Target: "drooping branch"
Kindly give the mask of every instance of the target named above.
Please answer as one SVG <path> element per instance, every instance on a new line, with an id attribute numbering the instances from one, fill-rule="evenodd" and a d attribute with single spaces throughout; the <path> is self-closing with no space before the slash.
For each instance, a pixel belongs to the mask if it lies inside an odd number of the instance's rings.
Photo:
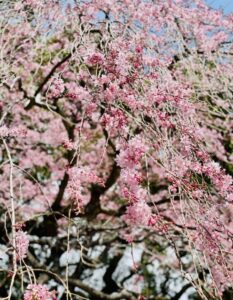
<path id="1" fill-rule="evenodd" d="M 72 286 L 78 287 L 89 294 L 90 295 L 102 300 L 123 300 L 125 299 L 134 300 L 135 298 L 132 294 L 125 290 L 120 291 L 122 292 L 117 293 L 113 293 L 109 295 L 103 292 L 99 291 L 84 283 L 81 280 L 69 277 L 68 279 L 69 285 L 74 285 Z M 36 272 L 49 274 L 48 275 L 57 281 L 59 281 L 66 282 L 66 278 L 63 277 L 56 274 L 52 269 L 47 270 L 49 269 L 45 268 L 42 264 L 39 264 L 35 257 L 31 254 L 29 254 L 29 259 L 34 268 L 35 273 Z"/>

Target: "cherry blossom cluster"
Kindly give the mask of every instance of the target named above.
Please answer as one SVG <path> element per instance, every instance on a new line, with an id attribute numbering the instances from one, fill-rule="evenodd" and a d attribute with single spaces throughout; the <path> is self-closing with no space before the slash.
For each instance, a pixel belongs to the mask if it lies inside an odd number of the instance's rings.
<path id="1" fill-rule="evenodd" d="M 67 192 L 72 200 L 74 201 L 74 205 L 76 210 L 78 213 L 83 211 L 83 207 L 88 203 L 88 197 L 87 192 L 85 188 L 88 185 L 93 184 L 97 184 L 101 186 L 104 186 L 104 181 L 100 177 L 96 175 L 96 173 L 92 171 L 87 167 L 73 167 L 75 168 L 71 168 L 68 170 L 69 178 L 70 178 L 69 183 L 67 187 Z"/>
<path id="2" fill-rule="evenodd" d="M 46 286 L 45 285 L 37 284 L 30 284 L 29 286 L 28 284 L 27 290 L 24 295 L 24 300 L 56 300 L 55 294 L 54 292 L 50 292 Z"/>
<path id="3" fill-rule="evenodd" d="M 16 243 L 16 247 L 17 259 L 20 260 L 24 259 L 27 255 L 29 245 L 29 241 L 27 233 L 21 230 L 18 230 L 16 233 L 16 239 L 15 237 Z"/>
<path id="4" fill-rule="evenodd" d="M 4 138 L 11 137 L 25 137 L 27 133 L 27 130 L 26 129 L 21 127 L 22 128 L 18 127 L 20 128 L 17 127 L 9 128 L 8 127 L 4 125 L 0 127 L 0 137 Z"/>

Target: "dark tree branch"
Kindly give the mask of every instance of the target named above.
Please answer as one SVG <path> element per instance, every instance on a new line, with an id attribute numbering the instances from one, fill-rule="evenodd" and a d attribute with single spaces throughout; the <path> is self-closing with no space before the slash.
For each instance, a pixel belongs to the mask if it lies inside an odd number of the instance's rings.
<path id="1" fill-rule="evenodd" d="M 112 258 L 106 271 L 103 277 L 104 283 L 105 281 L 105 286 L 102 291 L 105 293 L 110 294 L 119 290 L 119 287 L 117 283 L 113 280 L 112 276 L 117 267 L 120 260 L 122 256 L 122 252 L 121 254 L 117 255 Z"/>
<path id="2" fill-rule="evenodd" d="M 65 57 L 52 67 L 52 68 L 48 74 L 41 83 L 35 92 L 35 97 L 40 93 L 45 85 L 53 75 L 58 68 L 64 63 L 70 59 L 72 55 L 72 53 L 69 53 L 69 54 L 65 56 Z"/>
<path id="3" fill-rule="evenodd" d="M 100 291 L 97 290 L 82 282 L 81 280 L 73 278 L 68 278 L 68 283 L 73 286 L 78 287 L 89 294 L 97 299 L 102 300 L 121 300 L 126 299 L 133 300 L 136 298 L 131 294 L 125 290 L 120 291 L 122 292 L 117 293 L 113 293 L 109 295 Z M 56 274 L 52 269 L 50 270 L 46 269 L 43 265 L 38 262 L 34 256 L 30 253 L 29 252 L 28 257 L 28 258 L 31 264 L 33 265 L 34 269 L 32 269 L 36 272 L 49 274 L 48 275 L 53 278 L 57 281 L 64 282 L 66 282 L 66 278 L 64 278 L 61 276 Z"/>
<path id="4" fill-rule="evenodd" d="M 116 181 L 118 178 L 120 174 L 120 169 L 117 165 L 116 161 L 114 161 L 111 172 L 105 183 L 104 187 L 97 185 L 92 185 L 91 192 L 91 199 L 89 203 L 87 205 L 85 209 L 85 214 L 87 217 L 89 221 L 93 219 L 102 211 L 100 203 L 100 196 L 104 194 Z"/>

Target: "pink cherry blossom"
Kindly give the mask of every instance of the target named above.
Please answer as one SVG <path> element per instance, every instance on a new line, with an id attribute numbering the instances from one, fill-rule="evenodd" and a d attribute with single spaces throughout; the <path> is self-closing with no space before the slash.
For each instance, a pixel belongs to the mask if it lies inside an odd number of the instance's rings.
<path id="1" fill-rule="evenodd" d="M 44 285 L 38 284 L 30 284 L 29 286 L 28 284 L 27 290 L 24 295 L 24 300 L 53 300 L 57 299 L 54 297 L 54 292 L 50 292 L 48 288 Z"/>
<path id="2" fill-rule="evenodd" d="M 28 248 L 29 246 L 29 241 L 27 233 L 22 231 L 23 230 L 18 230 L 16 234 L 16 248 L 17 256 L 18 260 L 20 260 L 24 259 L 27 255 Z"/>

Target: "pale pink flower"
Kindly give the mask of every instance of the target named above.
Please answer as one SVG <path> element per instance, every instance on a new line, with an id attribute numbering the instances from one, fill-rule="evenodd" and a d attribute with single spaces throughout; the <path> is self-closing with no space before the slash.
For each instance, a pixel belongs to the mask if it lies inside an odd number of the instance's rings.
<path id="1" fill-rule="evenodd" d="M 69 150 L 73 150 L 75 148 L 74 143 L 70 140 L 66 139 L 64 140 L 63 140 L 62 144 L 65 149 Z"/>
<path id="2" fill-rule="evenodd" d="M 17 259 L 20 260 L 24 259 L 26 257 L 29 245 L 29 241 L 27 233 L 20 230 L 16 232 L 16 247 Z"/>
<path id="3" fill-rule="evenodd" d="M 22 127 L 23 126 L 17 127 L 9 128 L 4 125 L 0 127 L 0 137 L 4 138 L 9 137 L 25 137 L 26 133 L 26 129 Z"/>
<path id="4" fill-rule="evenodd" d="M 55 296 L 55 292 L 53 290 L 51 293 L 45 285 L 37 284 L 29 284 L 27 288 L 27 290 L 24 295 L 24 300 L 56 300 Z"/>
<path id="5" fill-rule="evenodd" d="M 65 86 L 67 90 L 66 95 L 67 97 L 73 100 L 76 100 L 81 101 L 90 99 L 90 95 L 88 91 L 74 82 L 68 82 L 70 83 L 66 83 Z"/>
<path id="6" fill-rule="evenodd" d="M 87 59 L 86 58 L 86 63 L 90 65 L 102 65 L 104 62 L 104 55 L 101 53 L 94 53 L 90 55 L 89 55 Z"/>
<path id="7" fill-rule="evenodd" d="M 151 216 L 151 208 L 143 201 L 139 201 L 134 203 L 128 207 L 125 215 L 124 218 L 127 223 L 131 225 L 136 225 L 147 226 L 149 223 Z"/>
<path id="8" fill-rule="evenodd" d="M 121 149 L 120 153 L 117 157 L 116 159 L 118 164 L 121 168 L 127 168 L 132 169 L 141 162 L 141 160 L 143 156 L 146 151 L 146 147 L 142 140 L 138 137 L 135 137 L 129 141 L 128 145 L 127 145 Z"/>
<path id="9" fill-rule="evenodd" d="M 50 87 L 49 92 L 49 97 L 52 98 L 56 98 L 61 95 L 64 91 L 65 90 L 65 86 L 63 80 L 61 79 L 55 79 Z"/>

